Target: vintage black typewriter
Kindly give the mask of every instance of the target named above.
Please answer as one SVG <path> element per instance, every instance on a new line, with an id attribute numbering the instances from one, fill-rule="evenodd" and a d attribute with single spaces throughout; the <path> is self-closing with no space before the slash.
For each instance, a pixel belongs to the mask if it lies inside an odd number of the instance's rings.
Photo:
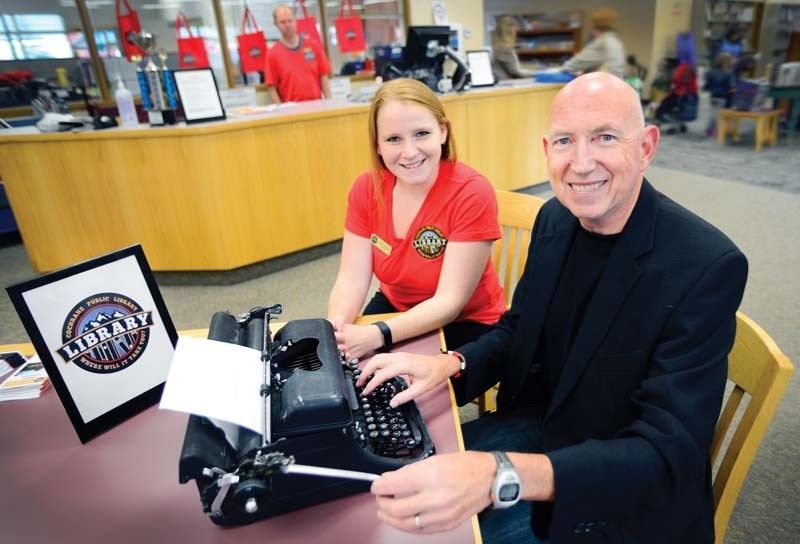
<path id="1" fill-rule="evenodd" d="M 261 351 L 265 370 L 263 383 L 253 385 L 263 398 L 263 430 L 262 434 L 240 427 L 228 435 L 208 418 L 192 415 L 189 419 L 179 464 L 179 482 L 195 480 L 204 510 L 215 524 L 238 525 L 368 490 L 371 482 L 381 473 L 427 457 L 434 453 L 434 446 L 414 402 L 393 409 L 388 406 L 389 398 L 407 386 L 401 378 L 388 381 L 367 397 L 362 397 L 354 384 L 360 372 L 357 362 L 344 363 L 338 350 L 332 326 L 324 319 L 290 320 L 272 339 L 269 327 L 270 316 L 280 314 L 280 305 L 266 308 L 257 308 L 237 317 L 220 311 L 212 317 L 208 338 L 250 347 Z"/>

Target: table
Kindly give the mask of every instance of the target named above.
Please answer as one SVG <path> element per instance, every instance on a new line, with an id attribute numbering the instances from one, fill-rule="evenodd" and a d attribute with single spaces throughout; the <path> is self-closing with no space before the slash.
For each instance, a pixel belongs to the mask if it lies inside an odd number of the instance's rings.
<path id="1" fill-rule="evenodd" d="M 787 130 L 787 142 L 791 145 L 800 115 L 800 87 L 772 87 L 770 90 L 770 96 L 777 99 L 788 99 L 790 102 L 790 115 L 787 121 L 788 125 Z"/>
<path id="2" fill-rule="evenodd" d="M 173 543 L 233 543 L 262 542 L 287 544 L 344 542 L 363 543 L 452 543 L 481 541 L 475 516 L 448 534 L 416 535 L 402 532 L 377 521 L 374 498 L 366 492 L 239 527 L 221 528 L 214 525 L 203 512 L 195 484 L 178 484 L 178 463 L 188 415 L 150 408 L 84 445 L 80 443 L 55 392 L 51 388 L 40 399 L 0 402 L 0 478 L 4 500 L 0 512 L 1 541 L 17 544 L 51 542 L 88 544 L 97 542 L 132 543 L 166 542 Z M 419 399 L 417 403 L 439 453 L 464 450 L 452 389 L 444 385 Z M 397 350 L 434 354 L 441 345 L 437 332 L 395 346 Z M 0 346 L 3 351 L 21 347 L 28 353 L 24 345 Z"/>
<path id="3" fill-rule="evenodd" d="M 762 148 L 762 143 L 768 143 L 774 146 L 777 142 L 777 124 L 780 110 L 751 111 L 745 111 L 729 109 L 721 109 L 718 115 L 718 141 L 723 146 L 725 142 L 726 134 L 730 133 L 734 142 L 740 141 L 739 124 L 739 119 L 753 119 L 756 123 L 755 146 L 755 151 L 759 152 Z"/>

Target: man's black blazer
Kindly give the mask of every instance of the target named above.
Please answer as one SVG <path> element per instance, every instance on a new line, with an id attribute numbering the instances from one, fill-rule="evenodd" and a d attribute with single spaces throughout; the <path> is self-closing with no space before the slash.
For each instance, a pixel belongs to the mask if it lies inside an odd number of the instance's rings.
<path id="1" fill-rule="evenodd" d="M 548 535 L 553 542 L 606 542 L 669 543 L 714 542 L 709 448 L 721 405 L 727 372 L 727 357 L 735 336 L 735 314 L 742 297 L 748 269 L 745 257 L 722 232 L 655 190 L 645 179 L 636 205 L 613 249 L 588 306 L 544 418 L 543 447 L 555 470 L 555 502 L 534 504 L 532 522 L 536 535 Z M 503 411 L 532 401 L 522 396 L 525 379 L 538 370 L 535 359 L 549 305 L 579 221 L 553 198 L 543 206 L 536 219 L 524 274 L 514 293 L 511 308 L 491 331 L 460 349 L 467 361 L 467 372 L 454 383 L 460 402 L 469 401 L 499 381 L 498 410 Z"/>

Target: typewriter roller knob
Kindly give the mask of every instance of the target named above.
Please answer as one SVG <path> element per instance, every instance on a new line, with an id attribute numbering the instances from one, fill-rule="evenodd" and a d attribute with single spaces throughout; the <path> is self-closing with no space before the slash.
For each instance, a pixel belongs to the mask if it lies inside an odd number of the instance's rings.
<path id="1" fill-rule="evenodd" d="M 234 504 L 248 514 L 251 515 L 256 513 L 260 507 L 261 503 L 265 503 L 270 492 L 269 483 L 256 478 L 252 478 L 240 483 L 236 488 L 232 496 Z"/>
<path id="2" fill-rule="evenodd" d="M 245 504 L 245 510 L 248 514 L 252 514 L 256 512 L 258 509 L 258 504 L 255 498 L 253 497 L 249 497 L 251 498 L 248 498 Z"/>

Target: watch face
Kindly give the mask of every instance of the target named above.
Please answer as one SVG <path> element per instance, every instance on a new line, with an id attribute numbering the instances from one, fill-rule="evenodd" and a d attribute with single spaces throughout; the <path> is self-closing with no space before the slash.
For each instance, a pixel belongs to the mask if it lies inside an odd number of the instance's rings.
<path id="1" fill-rule="evenodd" d="M 507 502 L 514 501 L 518 498 L 520 491 L 520 485 L 515 483 L 508 483 L 503 485 L 502 485 L 499 491 L 499 500 L 502 502 Z"/>

